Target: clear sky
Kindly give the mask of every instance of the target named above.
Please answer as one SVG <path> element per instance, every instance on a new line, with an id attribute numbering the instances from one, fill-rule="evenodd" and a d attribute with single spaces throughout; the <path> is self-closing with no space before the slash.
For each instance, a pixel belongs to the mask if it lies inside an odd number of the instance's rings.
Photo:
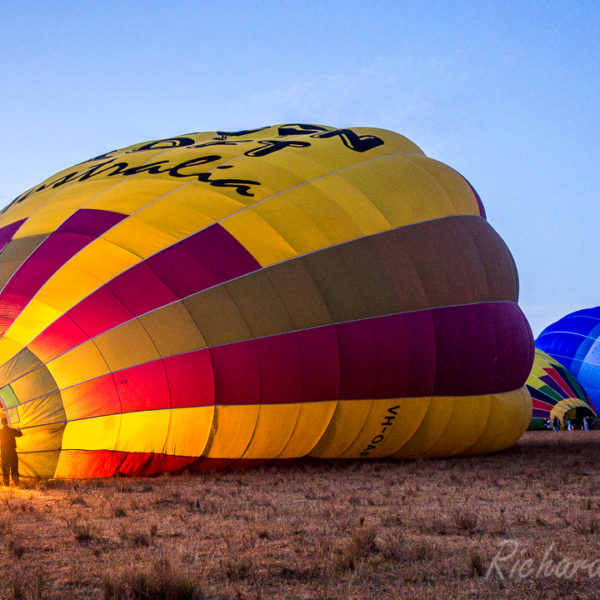
<path id="1" fill-rule="evenodd" d="M 520 272 L 521 303 L 536 336 L 545 326 L 570 311 L 600 304 L 600 0 L 520 1 L 333 0 L 106 1 L 0 0 L 0 108 L 3 145 L 0 166 L 0 205 L 59 170 L 102 152 L 137 142 L 195 131 L 244 129 L 285 122 L 311 122 L 341 127 L 368 126 L 387 128 L 408 136 L 429 155 L 458 169 L 480 193 L 490 221 L 510 247 Z"/>

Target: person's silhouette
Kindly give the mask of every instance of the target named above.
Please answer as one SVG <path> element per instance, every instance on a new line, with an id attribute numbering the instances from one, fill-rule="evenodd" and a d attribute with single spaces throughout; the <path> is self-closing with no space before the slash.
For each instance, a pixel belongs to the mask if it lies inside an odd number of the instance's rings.
<path id="1" fill-rule="evenodd" d="M 15 438 L 23 436 L 21 430 L 9 426 L 7 417 L 3 416 L 0 421 L 1 425 L 0 432 L 0 441 L 1 463 L 4 485 L 9 485 L 11 475 L 14 483 L 19 485 L 18 458 L 16 448 L 16 442 Z"/>

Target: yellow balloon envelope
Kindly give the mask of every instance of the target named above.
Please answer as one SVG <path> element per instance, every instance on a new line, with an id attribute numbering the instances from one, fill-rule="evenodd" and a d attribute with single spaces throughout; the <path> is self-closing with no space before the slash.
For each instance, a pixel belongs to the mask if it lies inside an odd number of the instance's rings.
<path id="1" fill-rule="evenodd" d="M 531 419 L 531 401 L 524 384 L 533 362 L 533 342 L 528 324 L 517 304 L 518 277 L 511 253 L 487 221 L 477 193 L 458 172 L 428 157 L 407 138 L 387 130 L 288 124 L 247 131 L 197 133 L 137 144 L 107 153 L 64 170 L 18 197 L 2 212 L 0 223 L 0 399 L 12 425 L 24 431 L 18 447 L 23 474 L 47 477 L 83 477 L 152 473 L 301 457 L 352 458 L 444 456 L 490 452 L 511 446 L 522 434 Z"/>

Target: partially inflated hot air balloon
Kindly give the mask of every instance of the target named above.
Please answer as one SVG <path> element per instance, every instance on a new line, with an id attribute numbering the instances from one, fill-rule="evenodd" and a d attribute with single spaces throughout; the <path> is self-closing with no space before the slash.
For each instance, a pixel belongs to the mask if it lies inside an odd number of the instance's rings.
<path id="1" fill-rule="evenodd" d="M 524 385 L 534 357 L 530 328 L 517 303 L 518 283 L 514 262 L 505 244 L 487 222 L 477 194 L 458 172 L 429 158 L 408 139 L 386 130 L 291 124 L 246 131 L 197 133 L 142 143 L 102 155 L 60 172 L 15 199 L 3 212 L 0 224 L 0 397 L 13 425 L 24 430 L 18 444 L 23 473 L 42 477 L 82 477 L 153 473 L 310 456 L 324 458 L 448 456 L 496 451 L 512 445 L 529 425 L 532 403 Z"/>
<path id="2" fill-rule="evenodd" d="M 582 385 L 596 407 L 600 405 L 600 306 L 571 313 L 544 329 L 536 341 L 536 346 L 543 350 L 563 364 L 577 379 Z"/>
<path id="3" fill-rule="evenodd" d="M 544 429 L 544 419 L 558 417 L 562 423 L 572 417 L 596 416 L 594 407 L 582 386 L 570 372 L 553 357 L 536 348 L 532 371 L 527 380 L 526 384 L 532 398 L 533 414 L 529 429 Z"/>

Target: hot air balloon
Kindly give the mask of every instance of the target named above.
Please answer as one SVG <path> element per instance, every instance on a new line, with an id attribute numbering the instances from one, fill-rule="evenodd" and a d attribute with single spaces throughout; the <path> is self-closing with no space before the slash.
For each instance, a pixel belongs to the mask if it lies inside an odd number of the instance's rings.
<path id="1" fill-rule="evenodd" d="M 430 158 L 405 137 L 386 130 L 289 124 L 244 131 L 196 133 L 141 143 L 103 154 L 64 170 L 22 194 L 1 212 L 0 228 L 0 399 L 11 422 L 25 433 L 18 443 L 22 474 L 43 477 L 89 477 L 199 469 L 303 457 L 344 458 L 443 456 L 497 451 L 512 445 L 529 425 L 532 403 L 524 385 L 534 357 L 531 330 L 517 303 L 518 277 L 510 251 L 488 223 L 478 194 L 458 172 Z"/>
<path id="2" fill-rule="evenodd" d="M 550 355 L 561 363 L 575 376 L 591 399 L 592 404 L 596 407 L 600 405 L 600 307 L 595 307 L 574 312 L 567 315 L 543 330 L 536 340 L 536 346 Z"/>
<path id="3" fill-rule="evenodd" d="M 587 394 L 581 385 L 569 371 L 555 359 L 541 350 L 536 349 L 532 371 L 527 380 L 526 384 L 532 398 L 533 412 L 529 429 L 544 429 L 544 419 L 552 420 L 557 416 L 563 424 L 570 418 L 582 418 L 586 416 L 596 417 L 595 410 Z"/>

